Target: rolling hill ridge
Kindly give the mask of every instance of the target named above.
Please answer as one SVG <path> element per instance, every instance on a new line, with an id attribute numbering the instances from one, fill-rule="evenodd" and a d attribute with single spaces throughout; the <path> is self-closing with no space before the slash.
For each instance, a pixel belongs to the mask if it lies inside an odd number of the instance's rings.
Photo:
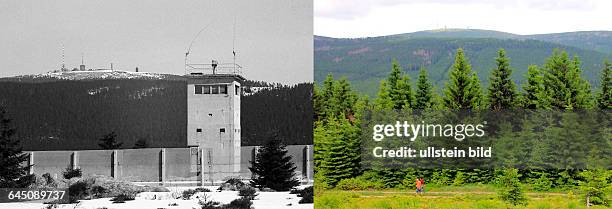
<path id="1" fill-rule="evenodd" d="M 499 48 L 504 48 L 507 52 L 511 66 L 514 70 L 512 79 L 520 84 L 524 81 L 528 64 L 542 65 L 555 49 L 567 50 L 569 54 L 580 57 L 585 78 L 595 85 L 604 59 L 611 58 L 610 53 L 612 46 L 612 32 L 601 31 L 532 35 L 525 36 L 495 31 L 481 30 L 448 29 L 450 30 L 435 30 L 376 37 L 349 39 L 314 36 L 315 50 L 315 80 L 320 83 L 329 72 L 338 77 L 347 77 L 358 91 L 374 96 L 380 80 L 386 77 L 390 69 L 392 60 L 397 59 L 404 69 L 414 80 L 421 66 L 426 68 L 434 84 L 440 89 L 447 78 L 448 71 L 453 61 L 456 48 L 463 48 L 473 68 L 478 74 L 484 86 L 488 85 L 489 72 L 495 67 L 494 59 Z"/>

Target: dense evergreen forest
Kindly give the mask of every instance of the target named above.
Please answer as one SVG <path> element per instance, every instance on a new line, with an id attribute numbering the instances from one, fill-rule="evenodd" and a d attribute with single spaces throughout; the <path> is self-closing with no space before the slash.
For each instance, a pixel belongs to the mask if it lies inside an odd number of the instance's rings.
<path id="1" fill-rule="evenodd" d="M 322 82 L 329 73 L 339 76 L 347 77 L 354 89 L 373 98 L 376 94 L 376 89 L 371 87 L 378 85 L 378 81 L 386 77 L 389 64 L 394 58 L 410 77 L 417 77 L 422 65 L 427 71 L 431 82 L 439 93 L 447 79 L 448 71 L 452 65 L 454 52 L 457 48 L 463 48 L 466 56 L 473 65 L 472 70 L 479 75 L 488 75 L 496 64 L 491 61 L 495 58 L 497 49 L 504 48 L 511 59 L 510 66 L 514 68 L 516 72 L 511 75 L 512 80 L 521 85 L 526 82 L 525 74 L 529 65 L 542 65 L 555 48 L 564 49 L 571 55 L 580 56 L 584 79 L 593 84 L 598 84 L 598 73 L 602 66 L 601 60 L 611 57 L 612 49 L 612 32 L 581 32 L 558 34 L 550 34 L 523 36 L 494 31 L 472 30 L 450 30 L 446 31 L 426 31 L 388 36 L 351 39 L 335 38 L 315 36 L 315 81 Z M 487 86 L 490 82 L 486 79 L 482 79 L 483 86 Z"/>
<path id="2" fill-rule="evenodd" d="M 372 99 L 365 95 L 357 93 L 346 78 L 336 79 L 329 73 L 321 85 L 316 85 L 313 99 L 315 111 L 315 179 L 320 189 L 336 189 L 363 190 L 393 188 L 414 188 L 414 178 L 425 178 L 432 185 L 494 184 L 501 182 L 510 182 L 505 186 L 512 194 L 502 192 L 502 199 L 509 198 L 513 204 L 524 204 L 526 200 L 521 192 L 521 184 L 530 185 L 535 191 L 574 191 L 586 196 L 592 204 L 609 205 L 612 178 L 610 122 L 612 106 L 612 63 L 602 60 L 597 86 L 593 86 L 585 79 L 580 57 L 570 57 L 566 51 L 556 50 L 539 65 L 531 65 L 517 75 L 505 50 L 500 48 L 491 61 L 495 66 L 490 74 L 477 73 L 461 47 L 455 51 L 450 69 L 446 75 L 446 81 L 440 93 L 436 92 L 427 71 L 422 67 L 414 78 L 408 72 L 412 70 L 403 68 L 400 60 L 389 61 L 386 78 L 379 80 L 376 97 Z M 364 167 L 365 162 L 362 153 L 371 154 L 368 150 L 363 152 L 365 141 L 372 139 L 363 125 L 368 123 L 368 113 L 374 111 L 444 111 L 448 110 L 475 111 L 490 111 L 537 110 L 563 112 L 578 111 L 597 111 L 597 117 L 576 118 L 568 119 L 564 117 L 530 118 L 523 119 L 517 115 L 498 119 L 512 121 L 510 129 L 499 129 L 499 132 L 509 131 L 507 142 L 517 143 L 503 146 L 517 146 L 530 140 L 539 141 L 535 148 L 518 153 L 505 153 L 508 161 L 514 161 L 506 166 L 473 168 L 457 166 L 432 168 L 418 165 L 407 168 L 381 167 Z M 580 166 L 548 167 L 544 165 L 533 167 L 519 167 L 520 162 L 527 162 L 531 156 L 545 157 L 552 162 L 568 162 L 572 160 L 566 153 L 576 151 L 559 149 L 565 143 L 580 148 L 584 142 L 602 142 L 591 149 L 579 151 L 573 154 L 591 156 L 589 163 L 594 163 L 598 166 Z M 525 81 L 520 89 L 512 77 L 523 76 Z M 580 126 L 583 121 L 588 123 L 595 127 Z M 487 80 L 489 85 L 482 85 L 483 80 Z M 576 141 L 579 137 L 588 141 Z"/>
<path id="3" fill-rule="evenodd" d="M 8 118 L 12 119 L 24 150 L 60 150 L 99 149 L 99 139 L 112 132 L 116 133 L 118 143 L 123 143 L 122 148 L 133 148 L 138 141 L 147 147 L 186 147 L 186 82 L 178 76 L 160 79 L 122 79 L 60 80 L 51 78 L 3 79 L 0 83 L 0 104 L 6 107 Z M 312 107 L 310 99 L 312 92 L 312 84 L 300 84 L 292 86 L 285 86 L 277 85 L 247 96 L 243 96 L 241 104 L 242 116 L 242 146 L 261 145 L 274 133 L 286 144 L 312 144 Z M 274 86 L 265 82 L 247 81 L 246 86 Z"/>

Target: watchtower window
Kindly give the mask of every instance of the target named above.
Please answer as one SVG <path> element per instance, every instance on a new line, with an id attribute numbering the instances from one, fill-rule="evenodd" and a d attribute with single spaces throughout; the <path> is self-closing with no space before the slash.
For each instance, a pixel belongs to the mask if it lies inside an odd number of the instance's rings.
<path id="1" fill-rule="evenodd" d="M 239 95 L 240 90 L 240 86 L 236 85 L 235 86 L 235 95 Z"/>
<path id="2" fill-rule="evenodd" d="M 201 130 L 203 129 L 199 128 L 195 130 L 197 131 L 195 132 L 201 133 L 203 131 Z"/>
<path id="3" fill-rule="evenodd" d="M 228 89 L 227 85 L 195 85 L 195 94 L 226 94 L 228 93 Z"/>
<path id="4" fill-rule="evenodd" d="M 225 128 L 221 128 L 220 131 L 220 133 L 225 133 Z"/>

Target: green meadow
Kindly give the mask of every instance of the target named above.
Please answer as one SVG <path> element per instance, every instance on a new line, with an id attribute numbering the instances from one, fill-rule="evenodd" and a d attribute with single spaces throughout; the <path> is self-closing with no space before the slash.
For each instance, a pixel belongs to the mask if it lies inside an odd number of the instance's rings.
<path id="1" fill-rule="evenodd" d="M 483 209 L 496 208 L 504 209 L 509 208 L 550 209 L 570 208 L 569 209 L 587 208 L 581 195 L 577 195 L 576 191 L 564 191 L 546 192 L 526 191 L 528 201 L 526 205 L 515 206 L 507 203 L 499 199 L 496 192 L 496 187 L 491 185 L 466 185 L 462 186 L 448 186 L 427 188 L 426 192 L 422 194 L 416 194 L 414 190 L 408 190 L 390 189 L 374 191 L 357 191 L 331 190 L 317 190 L 315 193 L 315 208 L 354 209 L 362 208 L 375 209 L 390 209 L 423 208 Z M 592 209 L 605 208 L 610 208 L 605 206 L 591 206 Z"/>

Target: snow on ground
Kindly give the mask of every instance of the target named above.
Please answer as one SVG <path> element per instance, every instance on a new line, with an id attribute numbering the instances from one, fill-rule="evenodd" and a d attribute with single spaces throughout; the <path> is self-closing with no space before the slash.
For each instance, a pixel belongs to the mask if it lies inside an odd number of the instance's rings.
<path id="1" fill-rule="evenodd" d="M 90 200 L 81 200 L 79 204 L 70 204 L 58 205 L 57 209 L 96 209 L 100 208 L 117 209 L 156 209 L 160 208 L 171 209 L 186 209 L 199 208 L 198 199 L 184 200 L 180 199 L 160 200 L 139 200 L 127 201 L 124 203 L 112 203 L 109 198 L 101 198 Z M 287 192 L 259 192 L 259 194 L 253 202 L 253 208 L 258 209 L 313 209 L 313 204 L 299 204 L 298 202 L 301 198 Z M 205 187 L 214 192 L 206 192 L 209 200 L 217 201 L 223 204 L 227 204 L 233 200 L 238 198 L 238 191 L 229 191 L 215 192 L 217 187 Z M 46 208 L 48 205 L 41 203 L 0 203 L 0 208 L 5 209 L 39 209 Z M 173 192 L 181 192 L 186 189 L 193 189 L 197 187 L 167 187 Z M 177 206 L 171 206 L 169 205 L 176 202 Z M 198 194 L 193 195 L 197 196 Z"/>

